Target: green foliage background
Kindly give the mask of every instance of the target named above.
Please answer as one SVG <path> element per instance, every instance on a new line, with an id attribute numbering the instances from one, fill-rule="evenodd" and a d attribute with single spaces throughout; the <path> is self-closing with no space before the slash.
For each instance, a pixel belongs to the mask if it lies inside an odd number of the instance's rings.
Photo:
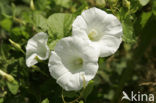
<path id="1" fill-rule="evenodd" d="M 123 90 L 130 94 L 130 91 L 145 93 L 152 93 L 156 94 L 156 52 L 155 48 L 156 34 L 156 0 L 33 0 L 0 0 L 0 103 L 62 103 L 68 101 L 75 103 L 121 103 L 121 99 Z M 38 63 L 37 65 L 30 68 L 26 67 L 25 60 L 25 47 L 28 40 L 36 33 L 42 31 L 49 33 L 49 38 L 48 45 L 52 51 L 57 41 L 64 37 L 71 35 L 71 25 L 76 16 L 78 16 L 84 10 L 91 7 L 97 7 L 109 13 L 115 14 L 122 23 L 124 35 L 123 36 L 123 42 L 120 47 L 118 51 L 112 56 L 105 58 L 99 58 L 99 69 L 97 74 L 93 81 L 91 81 L 87 87 L 82 90 L 78 92 L 67 92 L 62 89 L 50 75 L 47 64 L 49 60 Z M 124 103 L 130 103 L 127 101 L 122 101 Z"/>

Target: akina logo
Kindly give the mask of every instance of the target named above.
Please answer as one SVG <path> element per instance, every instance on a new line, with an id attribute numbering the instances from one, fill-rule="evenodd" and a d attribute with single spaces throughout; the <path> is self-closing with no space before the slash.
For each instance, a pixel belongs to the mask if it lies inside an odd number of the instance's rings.
<path id="1" fill-rule="evenodd" d="M 154 94 L 141 94 L 140 92 L 136 93 L 135 94 L 132 90 L 131 92 L 131 96 L 128 96 L 126 92 L 125 91 L 121 92 L 123 93 L 123 97 L 122 97 L 121 101 L 125 100 L 132 101 L 136 101 L 137 102 L 138 100 L 139 103 L 142 102 L 154 102 L 155 99 Z"/>

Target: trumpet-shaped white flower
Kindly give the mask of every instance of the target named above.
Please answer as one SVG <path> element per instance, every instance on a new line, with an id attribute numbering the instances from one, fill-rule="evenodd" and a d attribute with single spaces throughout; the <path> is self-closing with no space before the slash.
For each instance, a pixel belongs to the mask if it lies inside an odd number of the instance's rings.
<path id="1" fill-rule="evenodd" d="M 86 84 L 92 79 L 93 79 L 98 69 L 98 65 L 97 60 L 98 62 L 98 56 L 95 49 L 90 45 L 86 42 L 80 38 L 76 37 L 67 37 L 62 39 L 56 44 L 55 51 L 52 51 L 51 54 L 49 61 L 49 65 L 48 63 L 50 73 L 52 77 L 54 77 L 57 81 L 58 84 L 63 88 L 68 91 L 72 91 L 72 90 L 76 91 L 81 89 L 83 86 L 84 81 Z"/>
<path id="2" fill-rule="evenodd" d="M 35 35 L 30 39 L 28 41 L 26 48 L 26 65 L 29 67 L 36 64 L 37 62 L 38 64 L 37 58 L 40 60 L 46 60 L 48 58 L 49 54 L 49 47 L 47 46 L 48 36 L 46 33 L 42 32 L 41 32 L 39 33 L 38 33 Z"/>
<path id="3" fill-rule="evenodd" d="M 105 57 L 110 55 L 116 52 L 119 47 L 121 42 L 122 42 L 122 38 L 121 37 L 123 33 L 122 32 L 122 27 L 119 21 L 115 16 L 111 14 L 107 14 L 107 13 L 97 8 L 93 7 L 94 8 L 91 8 L 82 12 L 82 14 L 76 18 L 72 25 L 72 35 L 76 36 L 81 37 L 87 42 L 90 42 L 99 52 L 99 56 L 101 57 Z"/>

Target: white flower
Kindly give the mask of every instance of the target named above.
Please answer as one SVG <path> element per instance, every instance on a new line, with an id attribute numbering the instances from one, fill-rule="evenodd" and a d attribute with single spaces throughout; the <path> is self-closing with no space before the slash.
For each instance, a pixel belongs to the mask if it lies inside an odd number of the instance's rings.
<path id="1" fill-rule="evenodd" d="M 94 8 L 91 8 L 82 12 L 82 14 L 76 18 L 72 25 L 72 35 L 75 36 L 81 37 L 81 38 L 85 39 L 86 42 L 90 42 L 99 52 L 99 56 L 101 57 L 105 57 L 111 55 L 116 52 L 119 47 L 121 42 L 122 42 L 122 38 L 121 37 L 123 33 L 122 32 L 122 27 L 119 21 L 115 16 L 111 14 L 107 14 L 107 13 L 97 8 L 93 7 Z"/>
<path id="2" fill-rule="evenodd" d="M 39 33 L 38 33 L 35 35 L 30 39 L 28 41 L 26 48 L 26 65 L 29 67 L 36 64 L 38 62 L 37 59 L 38 58 L 40 60 L 46 60 L 48 58 L 49 54 L 49 49 L 47 45 L 48 37 L 49 36 L 45 33 L 41 32 Z"/>
<path id="3" fill-rule="evenodd" d="M 98 56 L 94 48 L 91 46 L 86 42 L 80 38 L 76 37 L 67 37 L 62 39 L 56 44 L 55 51 L 54 51 L 51 52 L 51 56 L 49 60 L 49 65 L 48 63 L 50 73 L 52 77 L 54 77 L 57 81 L 58 84 L 67 91 L 72 91 L 72 90 L 76 91 L 81 89 L 83 86 L 84 80 L 86 84 L 92 79 L 93 79 L 98 69 L 98 65 L 97 60 L 98 62 Z"/>

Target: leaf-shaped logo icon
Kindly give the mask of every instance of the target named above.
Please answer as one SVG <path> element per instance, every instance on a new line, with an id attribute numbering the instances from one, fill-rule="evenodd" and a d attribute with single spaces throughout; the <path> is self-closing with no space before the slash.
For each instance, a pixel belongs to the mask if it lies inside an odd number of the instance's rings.
<path id="1" fill-rule="evenodd" d="M 126 99 L 130 101 L 131 101 L 129 97 L 128 96 L 124 90 L 123 92 L 122 92 L 124 96 L 122 97 L 121 101 L 124 99 Z"/>

